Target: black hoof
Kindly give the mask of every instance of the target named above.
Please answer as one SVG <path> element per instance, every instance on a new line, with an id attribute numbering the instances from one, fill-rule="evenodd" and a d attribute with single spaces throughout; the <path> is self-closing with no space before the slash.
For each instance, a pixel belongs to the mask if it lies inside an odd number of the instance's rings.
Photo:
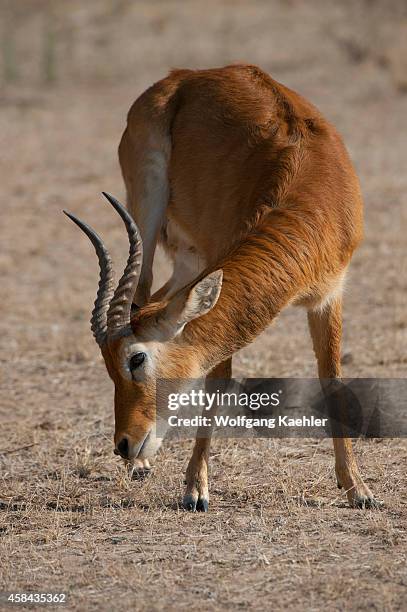
<path id="1" fill-rule="evenodd" d="M 196 511 L 199 512 L 208 512 L 209 504 L 208 500 L 205 498 L 199 498 L 196 507 Z"/>
<path id="2" fill-rule="evenodd" d="M 206 498 L 199 498 L 196 501 L 192 495 L 189 494 L 184 496 L 182 506 L 186 510 L 192 512 L 208 512 L 209 503 Z"/>
<path id="3" fill-rule="evenodd" d="M 194 499 L 192 495 L 185 495 L 183 499 L 182 506 L 185 510 L 192 512 L 196 512 L 197 500 Z"/>
<path id="4" fill-rule="evenodd" d="M 355 508 L 364 509 L 377 509 L 382 507 L 383 503 L 379 501 L 372 497 L 360 497 L 355 500 L 353 504 Z"/>

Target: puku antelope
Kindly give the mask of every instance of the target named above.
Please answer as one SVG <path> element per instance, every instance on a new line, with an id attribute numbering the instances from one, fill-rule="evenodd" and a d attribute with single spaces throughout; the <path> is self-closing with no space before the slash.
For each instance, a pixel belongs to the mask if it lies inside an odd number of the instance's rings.
<path id="1" fill-rule="evenodd" d="M 230 378 L 232 355 L 250 342 L 272 322 L 284 307 L 292 303 L 306 308 L 321 383 L 341 377 L 340 355 L 342 286 L 349 261 L 362 236 L 362 199 L 358 180 L 340 136 L 313 105 L 253 65 L 234 65 L 210 70 L 176 70 L 144 92 L 132 105 L 119 147 L 119 158 L 126 188 L 129 213 L 112 196 L 106 196 L 125 222 L 130 242 L 129 258 L 123 275 L 114 291 L 111 257 L 98 235 L 78 218 L 70 216 L 92 241 L 100 262 L 100 283 L 90 324 L 115 388 L 115 452 L 128 461 L 147 462 L 162 442 L 155 435 L 155 391 L 158 378 L 182 380 L 201 377 Z M 350 506 L 374 506 L 374 498 L 360 476 L 349 439 L 333 439 L 337 484 L 346 490 Z M 208 510 L 208 474 L 209 438 L 197 438 L 187 470 L 184 505 L 188 510 Z M 173 261 L 173 273 L 169 281 L 151 297 L 153 257 L 159 242 Z"/>

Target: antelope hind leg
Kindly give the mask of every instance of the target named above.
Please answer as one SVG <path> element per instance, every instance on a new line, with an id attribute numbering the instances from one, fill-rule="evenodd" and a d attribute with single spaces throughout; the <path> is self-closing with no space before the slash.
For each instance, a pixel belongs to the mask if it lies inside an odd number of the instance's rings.
<path id="1" fill-rule="evenodd" d="M 341 367 L 340 363 L 341 349 L 342 318 L 341 309 L 341 298 L 336 298 L 320 309 L 308 310 L 308 320 L 315 354 L 317 358 L 319 375 L 323 389 L 331 381 L 339 380 L 341 375 Z M 369 488 L 364 482 L 361 476 L 353 453 L 352 442 L 350 438 L 333 438 L 335 457 L 335 468 L 338 486 L 346 491 L 350 507 L 368 508 L 375 507 L 379 505 L 375 500 Z M 346 406 L 340 409 L 346 410 Z"/>

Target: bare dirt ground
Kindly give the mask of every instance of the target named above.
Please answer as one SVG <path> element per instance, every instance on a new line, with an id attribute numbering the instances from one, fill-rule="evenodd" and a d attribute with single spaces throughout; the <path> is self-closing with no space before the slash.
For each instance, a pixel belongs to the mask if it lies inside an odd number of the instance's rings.
<path id="1" fill-rule="evenodd" d="M 112 388 L 88 325 L 97 282 L 97 264 L 90 245 L 60 213 L 66 207 L 96 227 L 112 249 L 118 268 L 128 250 L 121 224 L 100 196 L 102 189 L 123 197 L 116 151 L 128 108 L 142 89 L 173 66 L 214 66 L 241 59 L 256 63 L 316 103 L 342 132 L 360 175 L 366 203 L 366 238 L 351 267 L 345 304 L 344 372 L 346 376 L 405 377 L 407 364 L 406 259 L 407 185 L 404 126 L 407 102 L 398 49 L 406 19 L 401 3 L 331 3 L 224 2 L 140 2 L 100 20 L 101 3 L 88 2 L 88 11 L 72 2 L 80 53 L 89 32 L 89 55 L 79 56 L 82 74 L 73 72 L 51 86 L 41 87 L 29 71 L 21 83 L 3 84 L 0 93 L 0 129 L 2 164 L 0 349 L 1 353 L 0 531 L 1 589 L 68 593 L 68 610 L 168 610 L 183 609 L 396 610 L 406 609 L 406 515 L 406 446 L 403 440 L 358 441 L 355 449 L 366 481 L 385 505 L 377 511 L 350 510 L 336 487 L 330 441 L 305 440 L 214 441 L 210 513 L 192 515 L 180 509 L 184 473 L 192 441 L 165 443 L 151 475 L 144 482 L 130 481 L 113 452 Z M 290 309 L 252 345 L 235 357 L 235 375 L 310 377 L 316 372 L 304 311 Z M 106 47 L 95 39 L 96 26 L 111 34 Z M 157 262 L 158 281 L 168 270 L 160 255 Z"/>

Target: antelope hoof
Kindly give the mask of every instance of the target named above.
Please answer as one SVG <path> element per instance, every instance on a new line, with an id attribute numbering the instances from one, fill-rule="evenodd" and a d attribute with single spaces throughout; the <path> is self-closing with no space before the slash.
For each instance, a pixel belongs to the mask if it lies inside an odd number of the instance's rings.
<path id="1" fill-rule="evenodd" d="M 369 494 L 362 494 L 355 491 L 347 493 L 348 497 L 349 504 L 352 508 L 367 509 L 375 509 L 380 508 L 383 504 L 374 498 L 369 490 Z"/>
<path id="2" fill-rule="evenodd" d="M 192 512 L 208 512 L 209 505 L 209 501 L 206 497 L 200 496 L 197 497 L 192 494 L 186 494 L 183 499 L 182 507 L 186 510 Z"/>
<path id="3" fill-rule="evenodd" d="M 340 477 L 337 472 L 337 484 L 339 489 L 343 488 L 346 490 L 349 506 L 353 508 L 366 509 L 372 509 L 381 507 L 383 504 L 375 499 L 368 486 L 363 481 L 359 474 L 355 475 L 355 473 L 348 475 L 343 474 Z"/>

